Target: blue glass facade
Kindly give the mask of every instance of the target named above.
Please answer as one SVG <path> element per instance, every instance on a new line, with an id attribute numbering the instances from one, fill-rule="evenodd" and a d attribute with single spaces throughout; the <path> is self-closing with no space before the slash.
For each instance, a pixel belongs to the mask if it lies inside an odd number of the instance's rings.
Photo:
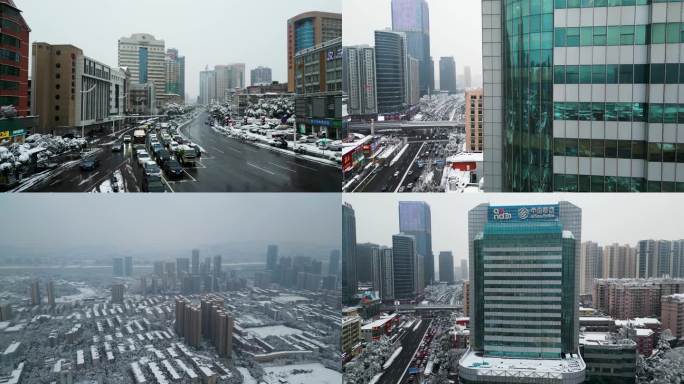
<path id="1" fill-rule="evenodd" d="M 296 52 L 315 46 L 315 32 L 314 23 L 313 19 L 305 19 L 296 23 L 295 28 L 295 50 Z"/>
<path id="2" fill-rule="evenodd" d="M 399 202 L 399 214 L 400 232 L 414 236 L 416 244 L 416 252 L 424 257 L 424 281 L 426 284 L 434 280 L 434 260 L 432 252 L 431 219 L 431 212 L 430 207 L 426 202 L 409 201 L 409 202 Z"/>
<path id="3" fill-rule="evenodd" d="M 144 47 L 139 47 L 139 83 L 144 84 L 148 82 L 148 70 L 149 56 L 148 49 Z"/>

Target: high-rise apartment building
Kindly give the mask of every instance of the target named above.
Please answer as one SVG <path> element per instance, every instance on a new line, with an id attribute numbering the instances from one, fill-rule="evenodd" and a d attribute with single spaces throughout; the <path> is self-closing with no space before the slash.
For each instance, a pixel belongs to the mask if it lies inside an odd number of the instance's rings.
<path id="1" fill-rule="evenodd" d="M 26 116 L 30 115 L 29 100 L 29 71 L 29 35 L 31 30 L 13 0 L 0 0 L 0 21 L 2 28 L 3 61 L 0 68 L 0 76 L 3 86 L 0 90 L 0 106 L 14 106 L 18 116 Z M 0 127 L 0 138 L 13 137 L 12 131 Z M 5 132 L 9 132 L 5 135 L 1 135 Z"/>
<path id="2" fill-rule="evenodd" d="M 275 270 L 277 264 L 278 256 L 278 246 L 276 245 L 269 245 L 267 248 L 267 270 Z"/>
<path id="3" fill-rule="evenodd" d="M 118 40 L 118 66 L 128 68 L 131 76 L 131 83 L 144 84 L 149 83 L 153 85 L 156 98 L 156 107 L 162 107 L 166 99 L 166 53 L 164 40 L 157 40 L 153 35 L 144 33 L 137 33 L 127 37 L 123 37 Z"/>
<path id="4" fill-rule="evenodd" d="M 446 91 L 450 93 L 455 93 L 457 88 L 456 79 L 456 65 L 455 61 L 453 57 L 441 57 L 439 62 L 440 74 L 440 91 Z"/>
<path id="5" fill-rule="evenodd" d="M 340 250 L 332 250 L 330 253 L 328 268 L 328 273 L 329 275 L 338 276 L 339 274 L 340 254 Z"/>
<path id="6" fill-rule="evenodd" d="M 579 316 L 577 303 L 579 295 L 579 272 L 578 268 L 581 225 L 581 209 L 567 202 L 551 205 L 521 206 L 493 206 L 483 204 L 470 211 L 469 232 L 477 231 L 472 240 L 470 294 L 470 349 L 459 363 L 459 376 L 467 382 L 518 382 L 523 369 L 527 377 L 554 377 L 553 383 L 580 383 L 584 381 L 585 365 L 579 354 Z M 498 368 L 490 370 L 479 369 L 484 363 Z"/>
<path id="7" fill-rule="evenodd" d="M 213 276 L 217 278 L 221 276 L 222 274 L 222 256 L 220 255 L 215 255 L 213 258 L 213 266 L 212 270 L 213 272 Z"/>
<path id="8" fill-rule="evenodd" d="M 49 281 L 47 284 L 46 288 L 46 292 L 48 301 L 48 305 L 51 307 L 54 307 L 56 303 L 55 298 L 55 286 L 53 281 Z"/>
<path id="9" fill-rule="evenodd" d="M 350 302 L 357 291 L 358 285 L 356 262 L 356 222 L 354 209 L 349 203 L 342 205 L 342 294 L 343 302 Z"/>
<path id="10" fill-rule="evenodd" d="M 465 92 L 465 118 L 466 140 L 466 152 L 482 152 L 484 148 L 483 141 L 483 91 L 480 87 L 479 89 L 470 89 Z"/>
<path id="11" fill-rule="evenodd" d="M 603 247 L 602 259 L 602 278 L 636 278 L 636 265 L 637 267 L 636 249 L 634 249 L 628 245 L 620 245 L 617 243 Z"/>
<path id="12" fill-rule="evenodd" d="M 406 108 L 407 104 L 408 82 L 409 78 L 407 64 L 408 66 L 407 43 L 406 36 L 402 33 L 389 30 L 375 31 L 376 85 L 377 83 L 377 102 L 379 114 L 401 114 Z"/>
<path id="13" fill-rule="evenodd" d="M 439 282 L 445 282 L 448 284 L 454 284 L 454 264 L 453 255 L 451 251 L 444 251 L 439 253 Z"/>
<path id="14" fill-rule="evenodd" d="M 272 84 L 272 72 L 271 68 L 260 66 L 250 71 L 250 83 L 252 86 L 259 85 L 268 85 Z"/>
<path id="15" fill-rule="evenodd" d="M 367 46 L 343 47 L 343 70 L 345 78 L 346 90 L 348 97 L 348 112 L 350 116 L 372 118 L 378 113 L 377 98 L 376 69 L 375 48 Z"/>
<path id="16" fill-rule="evenodd" d="M 684 294 L 672 294 L 674 295 L 663 296 L 661 302 L 661 315 L 662 329 L 670 329 L 674 338 L 678 340 L 684 338 Z"/>
<path id="17" fill-rule="evenodd" d="M 678 278 L 684 277 L 684 240 L 672 240 L 672 266 L 671 277 Z"/>
<path id="18" fill-rule="evenodd" d="M 679 44 L 683 37 L 674 31 L 682 20 L 677 3 L 640 1 L 627 4 L 620 2 L 580 3 L 569 1 L 515 3 L 498 0 L 483 0 L 483 45 L 485 123 L 485 190 L 492 191 L 666 192 L 684 191 L 684 143 L 679 132 L 684 121 L 679 122 Z M 515 27 L 531 23 L 540 27 L 522 29 Z M 532 79 L 521 74 L 538 73 Z M 534 40 L 531 44 L 520 44 L 529 38 Z"/>
<path id="19" fill-rule="evenodd" d="M 200 72 L 200 90 L 199 103 L 203 105 L 208 105 L 218 101 L 216 90 L 216 72 L 213 70 L 207 70 Z"/>
<path id="20" fill-rule="evenodd" d="M 618 319 L 630 319 L 638 317 L 658 317 L 661 313 L 661 297 L 684 292 L 684 279 L 652 278 L 648 279 L 599 279 L 595 281 L 592 294 L 592 303 L 594 308 Z"/>
<path id="21" fill-rule="evenodd" d="M 115 258 L 113 258 L 113 276 L 120 277 L 124 276 L 124 259 L 119 257 Z"/>
<path id="22" fill-rule="evenodd" d="M 133 260 L 131 256 L 126 256 L 124 259 L 124 276 L 129 277 L 133 276 Z"/>
<path id="23" fill-rule="evenodd" d="M 589 241 L 581 243 L 580 270 L 580 286 L 579 293 L 580 295 L 591 294 L 592 292 L 593 280 L 603 277 L 603 272 L 602 268 L 603 264 L 602 248 L 597 243 Z"/>
<path id="24" fill-rule="evenodd" d="M 193 249 L 192 252 L 192 268 L 191 273 L 194 275 L 198 275 L 200 272 L 199 268 L 200 264 L 200 251 L 197 249 Z"/>
<path id="25" fill-rule="evenodd" d="M 392 0 L 391 4 L 392 20 L 392 30 L 398 32 L 404 33 L 407 41 L 407 55 L 411 56 L 418 60 L 420 64 L 420 95 L 426 95 L 430 90 L 434 90 L 434 65 L 432 61 L 430 50 L 430 25 L 429 8 L 426 0 Z"/>
<path id="26" fill-rule="evenodd" d="M 41 305 L 41 302 L 40 283 L 38 280 L 34 280 L 31 284 L 30 290 L 31 300 L 31 305 L 34 306 Z"/>
<path id="27" fill-rule="evenodd" d="M 432 251 L 432 241 L 431 212 L 430 207 L 426 202 L 414 201 L 399 201 L 399 231 L 403 234 L 413 235 L 415 239 L 416 252 L 423 258 L 424 264 L 420 267 L 423 271 L 423 275 L 420 279 L 427 285 L 434 281 L 434 259 Z"/>
<path id="28" fill-rule="evenodd" d="M 307 12 L 295 16 L 287 21 L 287 26 L 288 36 L 287 41 L 288 47 L 287 51 L 288 71 L 288 92 L 294 93 L 296 85 L 295 70 L 295 57 L 298 52 L 321 44 L 327 41 L 342 37 L 342 15 L 338 13 L 312 12 Z"/>
<path id="29" fill-rule="evenodd" d="M 124 297 L 125 285 L 123 284 L 113 284 L 111 287 L 111 302 L 114 303 L 119 304 L 123 304 Z"/>

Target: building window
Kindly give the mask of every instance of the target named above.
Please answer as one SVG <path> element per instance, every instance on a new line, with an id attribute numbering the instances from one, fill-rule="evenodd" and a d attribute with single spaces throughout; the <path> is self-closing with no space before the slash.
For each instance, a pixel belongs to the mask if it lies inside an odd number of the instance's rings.
<path id="1" fill-rule="evenodd" d="M 17 82 L 2 80 L 0 80 L 0 90 L 18 90 L 19 88 L 19 83 Z"/>

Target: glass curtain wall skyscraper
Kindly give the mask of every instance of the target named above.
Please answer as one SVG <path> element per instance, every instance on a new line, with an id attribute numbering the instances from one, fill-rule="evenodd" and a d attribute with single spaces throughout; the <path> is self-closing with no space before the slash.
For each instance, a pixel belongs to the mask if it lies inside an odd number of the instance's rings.
<path id="1" fill-rule="evenodd" d="M 342 208 L 342 296 L 343 302 L 347 302 L 351 301 L 357 290 L 358 284 L 356 269 L 356 222 L 354 208 L 349 204 L 344 204 Z"/>
<path id="2" fill-rule="evenodd" d="M 406 49 L 406 37 L 403 33 L 386 30 L 382 31 L 375 31 L 375 49 L 377 97 L 377 109 L 379 114 L 398 114 L 403 113 L 407 105 L 407 95 L 408 83 L 407 66 L 408 60 Z"/>
<path id="3" fill-rule="evenodd" d="M 432 241 L 431 212 L 430 207 L 427 203 L 418 201 L 401 201 L 399 204 L 399 216 L 400 232 L 406 234 L 414 236 L 416 243 L 416 251 L 423 259 L 422 269 L 423 273 L 422 281 L 427 285 L 434 281 L 434 259 L 432 251 Z"/>
<path id="4" fill-rule="evenodd" d="M 579 354 L 579 316 L 578 309 L 579 251 L 581 228 L 581 209 L 567 202 L 551 205 L 515 206 L 491 206 L 485 203 L 469 211 L 469 234 L 472 246 L 470 264 L 471 276 L 469 310 L 471 328 L 470 349 L 460 361 L 459 373 L 463 382 L 525 382 L 522 377 L 546 378 L 548 383 L 580 383 L 584 381 L 585 366 Z M 501 369 L 480 369 L 487 366 Z"/>
<path id="5" fill-rule="evenodd" d="M 391 4 L 392 12 L 392 30 L 404 33 L 407 39 L 408 55 L 415 58 L 419 61 L 419 66 L 420 94 L 423 95 L 434 89 L 434 65 L 431 59 L 430 42 L 430 25 L 429 8 L 426 0 L 392 0 Z"/>
<path id="6" fill-rule="evenodd" d="M 559 191 L 578 192 L 665 192 L 684 191 L 684 121 L 680 96 L 684 71 L 680 71 L 680 45 L 682 28 L 681 3 L 660 1 L 483 0 L 483 61 L 485 121 L 484 178 L 486 191 L 541 192 Z"/>

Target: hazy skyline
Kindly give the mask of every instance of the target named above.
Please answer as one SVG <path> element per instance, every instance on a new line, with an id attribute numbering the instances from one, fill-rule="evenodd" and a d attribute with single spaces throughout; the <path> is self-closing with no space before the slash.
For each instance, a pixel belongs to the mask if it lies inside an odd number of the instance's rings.
<path id="1" fill-rule="evenodd" d="M 470 66 L 474 85 L 481 81 L 482 67 L 482 59 L 481 0 L 427 0 L 430 13 L 430 25 L 431 53 L 435 66 L 435 86 L 439 85 L 439 59 L 443 56 L 453 56 L 456 62 L 457 76 L 463 75 L 463 66 Z M 364 45 L 374 46 L 374 31 L 392 27 L 391 12 L 391 0 L 343 0 L 343 46 Z"/>
<path id="2" fill-rule="evenodd" d="M 137 33 L 149 33 L 165 42 L 165 49 L 174 48 L 179 49 L 179 54 L 186 57 L 186 92 L 192 102 L 199 95 L 199 73 L 207 65 L 212 69 L 214 65 L 240 62 L 246 64 L 245 83 L 250 84 L 250 70 L 260 66 L 271 67 L 274 81 L 287 82 L 287 20 L 300 13 L 312 11 L 342 12 L 341 0 L 290 0 L 286 1 L 272 0 L 203 0 L 194 4 L 178 0 L 136 1 L 132 0 L 104 1 L 74 0 L 49 1 L 39 0 L 15 0 L 17 7 L 23 11 L 23 15 L 31 29 L 30 38 L 31 43 L 39 41 L 54 44 L 72 44 L 82 49 L 85 55 L 112 67 L 117 67 L 118 39 Z"/>
<path id="3" fill-rule="evenodd" d="M 0 203 L 4 227 L 0 248 L 48 249 L 52 252 L 77 248 L 102 249 L 103 254 L 112 253 L 115 249 L 187 250 L 206 244 L 261 242 L 265 244 L 294 243 L 325 245 L 336 248 L 341 246 L 341 222 L 340 197 L 336 194 L 260 194 L 249 193 L 210 194 L 193 193 L 189 194 L 122 195 L 118 196 L 71 194 L 45 194 L 7 195 Z"/>
<path id="4" fill-rule="evenodd" d="M 684 231 L 675 223 L 678 219 L 674 213 L 678 207 L 684 206 L 684 195 L 670 194 L 471 194 L 413 194 L 409 195 L 397 194 L 345 194 L 342 200 L 351 204 L 355 210 L 356 222 L 357 243 L 371 242 L 391 247 L 391 235 L 399 233 L 398 206 L 399 201 L 425 201 L 430 205 L 432 220 L 432 236 L 433 252 L 436 257 L 440 251 L 453 250 L 455 265 L 468 255 L 468 230 L 467 215 L 468 211 L 481 203 L 504 205 L 555 203 L 559 201 L 569 201 L 582 209 L 582 241 L 595 241 L 602 245 L 615 243 L 635 245 L 637 241 L 645 239 L 655 239 L 676 240 L 684 238 Z"/>

